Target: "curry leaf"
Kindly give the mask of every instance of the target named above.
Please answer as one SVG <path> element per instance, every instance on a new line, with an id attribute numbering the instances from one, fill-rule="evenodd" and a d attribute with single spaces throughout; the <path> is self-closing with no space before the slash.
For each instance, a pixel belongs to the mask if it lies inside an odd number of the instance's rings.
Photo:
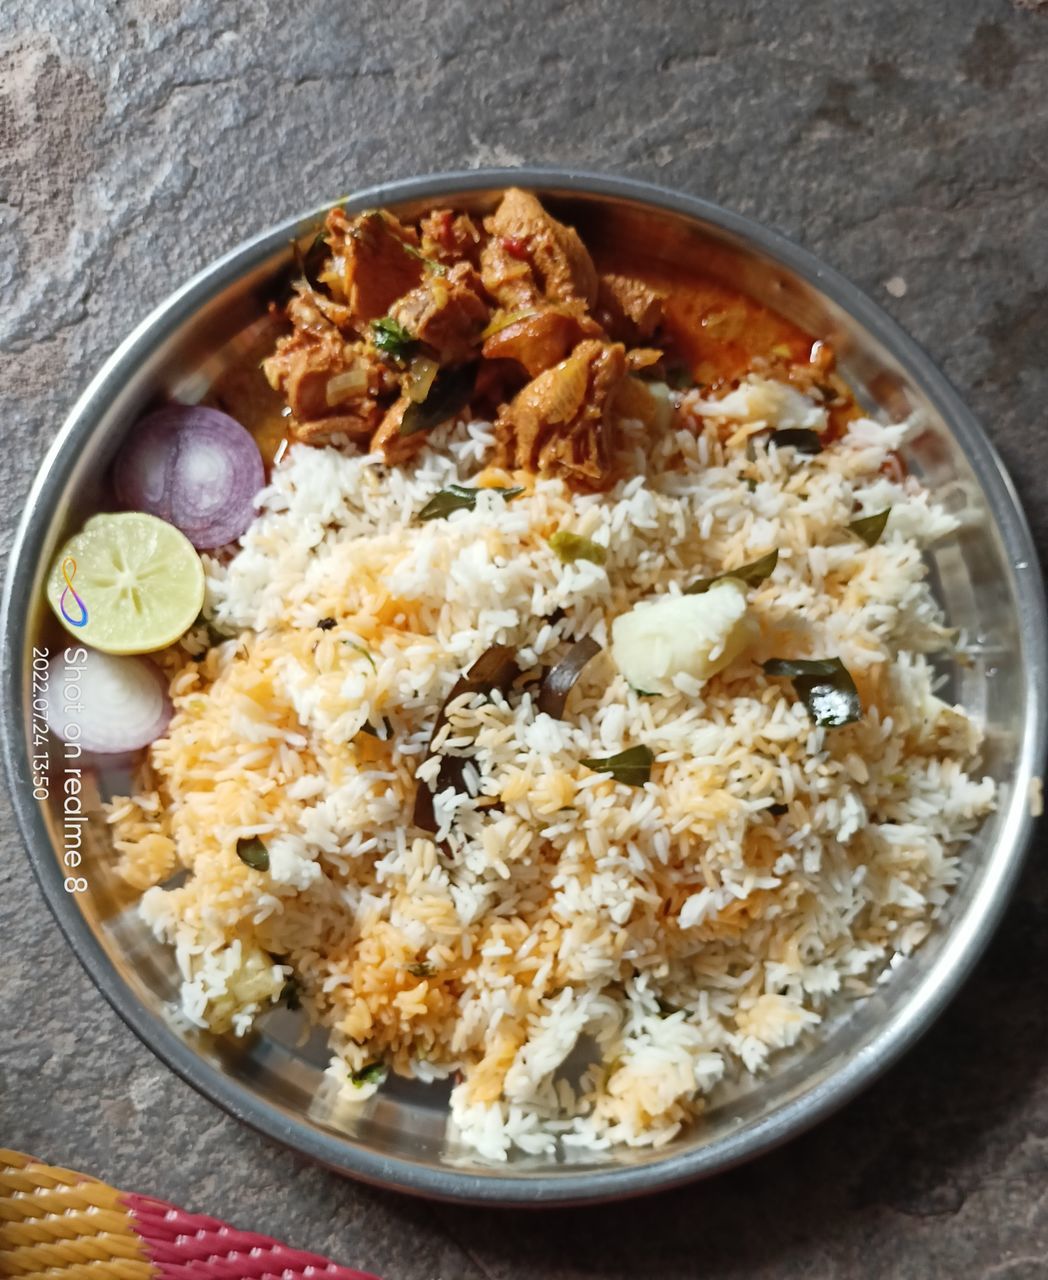
<path id="1" fill-rule="evenodd" d="M 568 531 L 561 530 L 553 534 L 549 540 L 549 545 L 561 562 L 567 564 L 572 564 L 580 560 L 589 561 L 602 566 L 607 559 L 607 551 L 603 546 L 588 538 Z"/>
<path id="2" fill-rule="evenodd" d="M 652 751 L 645 745 L 639 745 L 625 750 L 609 758 L 587 758 L 580 761 L 582 765 L 596 772 L 605 772 L 613 776 L 616 781 L 633 786 L 641 786 L 649 780 L 654 757 Z"/>
<path id="3" fill-rule="evenodd" d="M 507 502 L 525 491 L 522 487 L 481 489 L 453 484 L 434 495 L 419 512 L 419 519 L 424 520 L 442 519 L 459 510 L 471 510 L 475 508 L 478 494 L 482 492 L 492 492 L 501 494 Z"/>
<path id="4" fill-rule="evenodd" d="M 400 436 L 410 436 L 433 428 L 448 420 L 465 408 L 473 394 L 476 378 L 476 364 L 441 370 L 434 379 L 426 397 L 422 402 L 411 402 L 405 410 L 399 428 Z"/>
<path id="5" fill-rule="evenodd" d="M 869 547 L 873 547 L 880 539 L 885 529 L 892 508 L 888 508 L 876 514 L 860 517 L 848 523 L 848 530 L 856 535 Z"/>
<path id="6" fill-rule="evenodd" d="M 782 428 L 771 433 L 770 441 L 778 447 L 792 447 L 800 453 L 811 454 L 816 454 L 822 451 L 822 440 L 818 432 L 804 428 Z"/>
<path id="7" fill-rule="evenodd" d="M 837 727 L 857 721 L 863 715 L 863 708 L 853 679 L 839 658 L 826 659 L 772 659 L 761 664 L 767 675 L 791 678 L 798 697 L 804 702 L 811 718 L 816 725 L 827 727 Z"/>
<path id="8" fill-rule="evenodd" d="M 237 840 L 236 851 L 241 861 L 254 870 L 265 872 L 269 870 L 270 862 L 267 846 L 257 837 L 250 837 Z"/>
<path id="9" fill-rule="evenodd" d="M 286 1006 L 289 1011 L 297 1011 L 301 1008 L 300 989 L 298 981 L 295 977 L 290 977 L 285 983 L 279 998 Z"/>
<path id="10" fill-rule="evenodd" d="M 685 589 L 684 594 L 702 594 L 717 582 L 728 579 L 736 579 L 752 587 L 759 586 L 769 577 L 776 567 L 779 555 L 779 550 L 775 549 L 756 560 L 743 565 L 697 581 Z"/>

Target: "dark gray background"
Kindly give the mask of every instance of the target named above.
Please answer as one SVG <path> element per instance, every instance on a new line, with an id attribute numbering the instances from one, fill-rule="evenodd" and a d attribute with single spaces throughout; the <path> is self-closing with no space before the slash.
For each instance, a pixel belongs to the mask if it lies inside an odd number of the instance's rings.
<path id="1" fill-rule="evenodd" d="M 419 0 L 8 0 L 0 17 L 0 385 L 4 447 L 0 493 L 6 541 L 37 462 L 79 390 L 116 341 L 189 274 L 255 230 L 360 185 L 437 169 L 494 164 L 565 164 L 641 176 L 717 200 L 788 233 L 865 287 L 928 348 L 980 414 L 1019 482 L 1043 550 L 1048 549 L 1048 439 L 1048 4 L 1002 0 L 705 0 L 553 0 L 426 3 Z M 1048 1274 L 1048 881 L 1037 849 L 1016 900 L 978 975 L 915 1052 L 845 1112 L 781 1152 L 714 1182 L 624 1206 L 539 1216 L 425 1205 L 339 1180 L 238 1127 L 166 1071 L 107 1008 L 64 945 L 32 880 L 4 799 L 0 861 L 0 1142 L 261 1230 L 400 1280 L 503 1280 L 510 1277 L 1040 1277 Z"/>

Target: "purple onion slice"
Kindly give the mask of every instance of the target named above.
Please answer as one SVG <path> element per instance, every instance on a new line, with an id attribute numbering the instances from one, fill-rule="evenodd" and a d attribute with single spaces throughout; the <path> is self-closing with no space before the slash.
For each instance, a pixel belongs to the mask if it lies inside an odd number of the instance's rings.
<path id="1" fill-rule="evenodd" d="M 215 549 L 243 535 L 254 517 L 254 499 L 265 482 L 263 462 L 254 438 L 238 421 L 215 409 L 198 406 L 170 405 L 141 419 L 118 454 L 114 470 L 114 485 L 119 502 L 127 509 L 144 511 L 170 521 L 186 535 L 197 549 Z"/>

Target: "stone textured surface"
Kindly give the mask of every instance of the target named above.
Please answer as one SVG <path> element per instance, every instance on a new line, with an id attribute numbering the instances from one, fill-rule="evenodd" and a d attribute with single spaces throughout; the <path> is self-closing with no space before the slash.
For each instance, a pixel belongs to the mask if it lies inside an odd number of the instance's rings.
<path id="1" fill-rule="evenodd" d="M 789 233 L 867 288 L 930 350 L 984 419 L 1017 479 L 1043 549 L 1048 551 L 1048 436 L 1048 9 L 1043 0 L 828 0 L 677 3 L 673 0 L 490 1 L 208 0 L 20 0 L 0 13 L 0 380 L 7 448 L 0 483 L 5 539 L 40 456 L 87 377 L 124 333 L 188 274 L 254 230 L 357 185 L 412 172 L 496 163 L 549 162 L 634 174 L 709 196 Z M 31 879 L 5 801 L 0 849 L 0 1141 L 355 1262 L 394 1280 L 620 1277 L 1041 1277 L 1048 1271 L 1048 881 L 1038 849 L 990 955 L 946 1016 L 897 1069 L 839 1116 L 777 1154 L 716 1181 L 629 1206 L 532 1216 L 427 1205 L 346 1183 L 276 1148 L 220 1114 L 160 1066 L 102 1002 L 62 941 Z"/>

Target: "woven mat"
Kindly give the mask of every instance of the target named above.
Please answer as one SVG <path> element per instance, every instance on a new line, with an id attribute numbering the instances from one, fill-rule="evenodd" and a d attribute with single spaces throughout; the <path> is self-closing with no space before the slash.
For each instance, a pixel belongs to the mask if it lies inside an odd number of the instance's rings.
<path id="1" fill-rule="evenodd" d="M 0 1147 L 0 1276 L 35 1280 L 377 1280 L 374 1276 L 339 1265 L 324 1257 L 294 1249 L 266 1236 L 240 1231 L 215 1218 L 190 1213 L 159 1199 L 120 1191 L 87 1175 L 39 1162 L 31 1157 Z"/>

